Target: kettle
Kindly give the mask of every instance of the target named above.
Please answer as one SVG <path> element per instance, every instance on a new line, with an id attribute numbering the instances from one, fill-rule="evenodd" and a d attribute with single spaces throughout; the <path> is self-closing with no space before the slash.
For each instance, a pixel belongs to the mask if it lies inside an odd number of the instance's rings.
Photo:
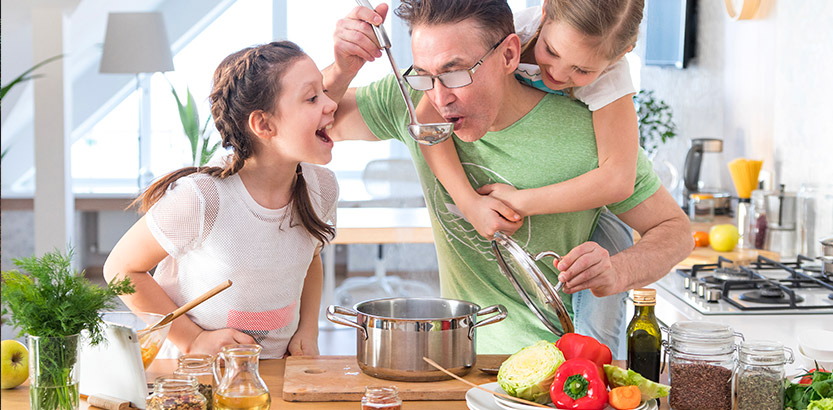
<path id="1" fill-rule="evenodd" d="M 684 190 L 683 207 L 687 209 L 690 194 L 697 193 L 704 193 L 713 194 L 716 214 L 728 214 L 730 207 L 730 194 L 722 185 L 722 171 L 726 166 L 722 159 L 723 143 L 722 139 L 708 138 L 697 138 L 691 140 L 691 145 L 685 159 L 683 176 Z"/>

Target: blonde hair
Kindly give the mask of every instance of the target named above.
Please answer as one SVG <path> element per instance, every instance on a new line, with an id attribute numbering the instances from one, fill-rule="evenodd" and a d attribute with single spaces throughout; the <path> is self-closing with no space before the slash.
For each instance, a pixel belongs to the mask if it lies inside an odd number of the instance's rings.
<path id="1" fill-rule="evenodd" d="M 643 17 L 644 0 L 546 0 L 544 7 L 545 15 L 544 20 L 533 38 L 524 45 L 522 53 L 532 49 L 540 34 L 541 26 L 548 23 L 557 22 L 565 23 L 581 33 L 589 37 L 601 56 L 611 61 L 617 59 L 635 45 L 637 39 L 639 26 Z"/>

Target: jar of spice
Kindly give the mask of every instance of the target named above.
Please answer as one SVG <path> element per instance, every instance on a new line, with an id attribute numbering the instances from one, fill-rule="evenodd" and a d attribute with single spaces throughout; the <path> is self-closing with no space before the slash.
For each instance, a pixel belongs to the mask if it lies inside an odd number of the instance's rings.
<path id="1" fill-rule="evenodd" d="M 195 377 L 189 376 L 162 376 L 155 379 L 154 389 L 154 393 L 147 398 L 146 405 L 146 410 L 207 410 L 207 400 L 198 390 L 198 383 Z"/>
<path id="2" fill-rule="evenodd" d="M 691 221 L 696 222 L 710 222 L 714 220 L 715 212 L 715 200 L 713 194 L 699 193 L 694 193 L 689 196 L 690 201 L 689 204 L 689 216 Z"/>
<path id="3" fill-rule="evenodd" d="M 735 378 L 735 390 L 737 397 L 737 410 L 784 410 L 784 390 L 785 364 L 793 362 L 794 358 L 792 350 L 783 346 L 781 343 L 769 341 L 752 341 L 742 343 L 738 355 L 738 366 Z"/>
<path id="4" fill-rule="evenodd" d="M 198 381 L 198 391 L 203 394 L 207 401 L 207 410 L 213 410 L 213 394 L 216 390 L 219 378 L 215 372 L 214 361 L 214 356 L 203 354 L 187 354 L 179 357 L 178 362 L 178 368 L 173 375 L 188 376 L 193 376 Z"/>
<path id="5" fill-rule="evenodd" d="M 664 343 L 668 357 L 670 387 L 669 404 L 672 410 L 732 410 L 732 379 L 735 367 L 736 353 L 736 335 L 742 339 L 742 335 L 735 333 L 728 325 L 706 322 L 691 322 L 685 321 L 676 323 L 667 330 L 670 339 Z"/>
<path id="6" fill-rule="evenodd" d="M 402 402 L 398 395 L 398 390 L 396 386 L 382 387 L 376 387 L 368 386 L 365 390 L 365 394 L 362 399 L 362 410 L 400 410 L 402 406 Z"/>

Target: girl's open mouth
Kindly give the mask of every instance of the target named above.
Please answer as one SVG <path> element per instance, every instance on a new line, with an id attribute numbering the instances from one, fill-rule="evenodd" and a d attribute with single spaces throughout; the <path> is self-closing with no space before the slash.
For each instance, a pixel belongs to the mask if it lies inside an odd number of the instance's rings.
<path id="1" fill-rule="evenodd" d="M 319 129 L 318 128 L 315 133 L 318 138 L 327 143 L 332 142 L 332 140 L 327 133 L 326 130 L 332 128 L 332 125 L 328 125 L 324 127 Z"/>

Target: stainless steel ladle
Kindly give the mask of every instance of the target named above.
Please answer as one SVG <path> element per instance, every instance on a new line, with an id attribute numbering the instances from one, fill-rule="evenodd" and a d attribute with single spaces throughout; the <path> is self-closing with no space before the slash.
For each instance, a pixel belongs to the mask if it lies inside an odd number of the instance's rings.
<path id="1" fill-rule="evenodd" d="M 375 34 L 379 43 L 380 47 L 384 49 L 395 74 L 400 91 L 408 110 L 411 122 L 408 127 L 409 135 L 420 144 L 429 145 L 433 145 L 446 140 L 450 136 L 453 129 L 453 124 L 449 123 L 442 123 L 420 124 L 417 119 L 414 106 L 407 91 L 406 83 L 394 59 L 390 50 L 391 45 L 389 39 L 383 26 L 372 25 Z M 359 5 L 373 10 L 373 8 L 367 0 L 355 0 Z"/>

